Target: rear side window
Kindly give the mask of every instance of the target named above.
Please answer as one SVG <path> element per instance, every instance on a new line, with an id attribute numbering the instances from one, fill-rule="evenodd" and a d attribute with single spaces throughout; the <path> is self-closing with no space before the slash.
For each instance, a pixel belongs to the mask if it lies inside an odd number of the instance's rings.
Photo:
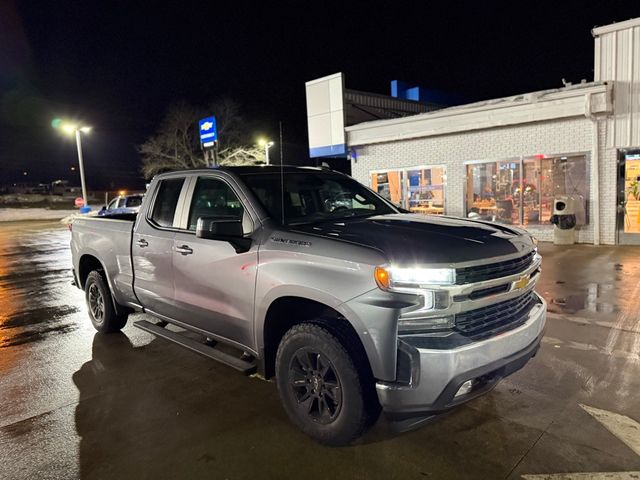
<path id="1" fill-rule="evenodd" d="M 142 201 L 142 197 L 136 196 L 132 197 L 128 197 L 127 199 L 126 206 L 130 208 L 133 207 L 137 207 L 141 205 Z"/>
<path id="2" fill-rule="evenodd" d="M 151 218 L 157 225 L 164 227 L 172 227 L 176 207 L 185 178 L 176 178 L 161 181 L 155 201 L 152 213 Z"/>

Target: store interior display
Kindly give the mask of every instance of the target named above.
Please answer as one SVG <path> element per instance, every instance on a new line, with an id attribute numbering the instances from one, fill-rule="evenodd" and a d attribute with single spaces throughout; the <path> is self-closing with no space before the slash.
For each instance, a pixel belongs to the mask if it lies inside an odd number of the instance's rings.
<path id="1" fill-rule="evenodd" d="M 640 155 L 634 154 L 625 156 L 625 187 L 624 192 L 625 196 L 623 204 L 624 208 L 624 233 L 640 233 Z"/>
<path id="2" fill-rule="evenodd" d="M 467 165 L 467 215 L 476 218 L 508 224 L 531 225 L 549 225 L 552 212 L 554 198 L 559 195 L 566 195 L 572 198 L 576 207 L 577 226 L 588 224 L 587 213 L 588 184 L 587 177 L 587 161 L 584 155 L 546 157 L 542 154 L 537 156 L 487 163 L 476 163 Z"/>
<path id="3" fill-rule="evenodd" d="M 444 199 L 445 171 L 444 167 L 417 167 L 413 168 L 384 172 L 371 172 L 371 188 L 375 191 L 395 204 L 414 213 L 444 215 Z"/>

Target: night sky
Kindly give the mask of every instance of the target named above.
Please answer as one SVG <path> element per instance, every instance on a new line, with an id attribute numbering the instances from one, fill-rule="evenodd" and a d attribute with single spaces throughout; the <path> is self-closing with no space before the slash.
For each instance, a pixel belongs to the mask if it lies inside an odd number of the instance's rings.
<path id="1" fill-rule="evenodd" d="M 389 94 L 389 82 L 395 78 L 460 95 L 473 101 L 562 86 L 562 77 L 570 81 L 593 80 L 593 40 L 590 28 L 640 16 L 639 2 L 592 2 L 388 2 L 380 5 L 372 2 L 192 2 L 90 2 L 0 0 L 0 185 L 20 181 L 41 182 L 63 177 L 79 183 L 70 168 L 77 163 L 75 144 L 52 129 L 49 122 L 55 117 L 82 118 L 95 129 L 83 143 L 89 188 L 128 188 L 142 185 L 136 146 L 155 131 L 169 105 L 181 100 L 203 107 L 216 97 L 227 96 L 242 105 L 248 133 L 265 134 L 277 141 L 279 120 L 283 123 L 285 163 L 305 157 L 307 149 L 304 81 L 341 71 L 346 75 L 347 88 Z"/>

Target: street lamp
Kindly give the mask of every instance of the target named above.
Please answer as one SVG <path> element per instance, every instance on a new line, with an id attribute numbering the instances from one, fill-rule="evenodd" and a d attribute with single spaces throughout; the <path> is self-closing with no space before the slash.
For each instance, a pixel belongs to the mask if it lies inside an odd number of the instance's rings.
<path id="1" fill-rule="evenodd" d="M 81 126 L 76 124 L 63 122 L 57 119 L 52 122 L 52 127 L 61 129 L 66 135 L 75 135 L 78 155 L 81 183 L 83 203 L 83 207 L 87 207 L 87 198 L 86 185 L 84 171 L 83 159 L 81 141 L 81 133 L 88 134 L 93 128 L 89 126 Z"/>
<path id="2" fill-rule="evenodd" d="M 265 149 L 265 153 L 266 165 L 270 165 L 269 158 L 269 149 L 274 145 L 274 141 L 269 141 L 263 138 L 262 138 L 257 141 L 259 145 L 264 147 Z"/>

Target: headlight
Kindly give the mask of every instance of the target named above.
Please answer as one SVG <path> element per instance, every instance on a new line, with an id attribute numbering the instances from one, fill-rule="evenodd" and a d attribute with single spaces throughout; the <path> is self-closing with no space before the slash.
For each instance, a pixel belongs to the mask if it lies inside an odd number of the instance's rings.
<path id="1" fill-rule="evenodd" d="M 375 272 L 375 280 L 379 287 L 385 290 L 396 291 L 405 291 L 409 289 L 423 289 L 435 285 L 448 285 L 455 284 L 455 270 L 451 268 L 411 268 L 389 267 L 376 267 Z"/>
<path id="2" fill-rule="evenodd" d="M 421 296 L 423 300 L 419 310 L 412 313 L 413 318 L 398 318 L 398 333 L 405 334 L 427 332 L 449 329 L 453 326 L 454 316 L 432 317 L 419 317 L 420 311 L 427 315 L 432 314 L 439 310 L 447 309 L 450 304 L 449 290 L 445 289 L 439 289 L 437 285 L 450 285 L 455 283 L 455 270 L 450 268 L 411 268 L 389 267 L 376 267 L 374 274 L 375 280 L 380 288 L 387 291 L 417 295 Z"/>
<path id="3" fill-rule="evenodd" d="M 536 247 L 537 249 L 538 243 L 538 239 L 532 235 L 530 235 L 530 238 L 535 248 Z"/>

